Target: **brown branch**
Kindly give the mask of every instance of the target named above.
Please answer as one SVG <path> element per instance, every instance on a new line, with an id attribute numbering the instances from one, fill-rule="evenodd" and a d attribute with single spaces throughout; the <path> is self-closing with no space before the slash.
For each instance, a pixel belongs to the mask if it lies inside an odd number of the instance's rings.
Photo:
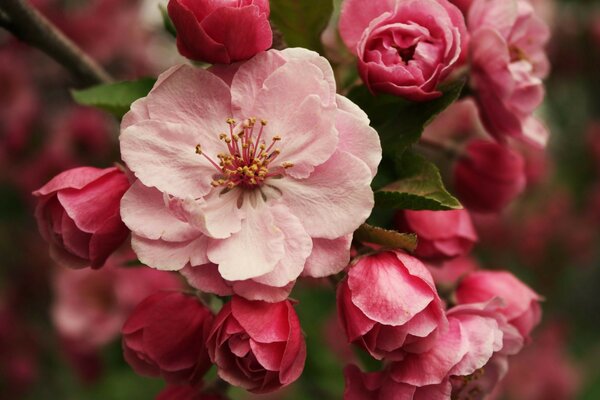
<path id="1" fill-rule="evenodd" d="M 23 0 L 3 0 L 0 4 L 0 25 L 12 33 L 21 40 L 41 50 L 67 69 L 80 80 L 82 84 L 88 85 L 111 82 L 112 78 L 104 69 L 86 54 L 82 50 L 41 14 Z"/>

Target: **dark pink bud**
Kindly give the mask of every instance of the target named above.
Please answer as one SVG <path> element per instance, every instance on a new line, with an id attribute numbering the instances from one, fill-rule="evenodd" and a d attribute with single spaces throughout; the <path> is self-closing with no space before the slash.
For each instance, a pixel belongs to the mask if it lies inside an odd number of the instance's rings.
<path id="1" fill-rule="evenodd" d="M 50 243 L 50 253 L 53 259 L 60 264 L 73 268 L 82 268 L 86 267 L 99 268 L 103 266 L 106 260 L 125 240 L 129 232 L 121 220 L 119 210 L 121 198 L 131 185 L 124 173 L 116 167 L 104 169 L 88 167 L 80 167 L 63 172 L 55 177 L 43 187 L 33 193 L 39 200 L 36 210 L 36 217 L 39 229 L 44 239 Z"/>
<path id="2" fill-rule="evenodd" d="M 349 270 L 347 279 L 340 284 L 337 295 L 338 313 L 349 342 L 364 348 L 375 358 L 402 359 L 406 353 L 418 353 L 428 350 L 436 339 L 439 329 L 446 326 L 446 320 L 441 302 L 430 274 L 425 266 L 416 258 L 400 252 L 386 252 L 375 255 L 363 257 Z"/>
<path id="3" fill-rule="evenodd" d="M 168 6 L 168 12 L 177 30 L 177 45 L 180 53 L 189 59 L 214 63 L 227 64 L 248 59 L 257 53 L 268 49 L 272 43 L 272 33 L 269 21 L 270 8 L 268 0 L 170 0 Z"/>
<path id="4" fill-rule="evenodd" d="M 456 291 L 456 298 L 460 304 L 484 302 L 497 297 L 504 301 L 504 306 L 497 310 L 504 315 L 510 324 L 516 327 L 522 336 L 527 338 L 534 327 L 541 321 L 541 310 L 539 302 L 541 297 L 511 273 L 504 271 L 477 271 L 470 274 L 462 280 Z"/>
<path id="5" fill-rule="evenodd" d="M 207 342 L 210 359 L 217 365 L 219 376 L 227 382 L 255 393 L 264 393 L 274 391 L 295 381 L 302 373 L 306 356 L 306 348 L 299 321 L 290 301 L 271 303 L 259 301 L 249 301 L 235 295 L 231 301 L 224 306 L 216 317 Z"/>
<path id="6" fill-rule="evenodd" d="M 479 140 L 471 142 L 467 147 L 465 155 L 457 161 L 454 172 L 455 188 L 462 203 L 468 208 L 474 211 L 491 213 L 500 211 L 522 192 L 526 186 L 525 163 L 521 155 L 505 146 L 496 143 Z"/>
<path id="7" fill-rule="evenodd" d="M 177 292 L 160 292 L 148 297 L 136 307 L 122 328 L 124 357 L 128 363 L 138 374 L 146 376 L 162 376 L 169 384 L 198 384 L 211 365 L 207 354 L 205 342 L 213 317 L 212 313 L 194 297 Z"/>
<path id="8" fill-rule="evenodd" d="M 469 214 L 465 209 L 458 210 L 436 211 L 424 210 L 420 211 L 406 210 L 400 211 L 396 216 L 395 220 L 397 229 L 404 232 L 411 232 L 418 235 L 418 245 L 414 253 L 417 257 L 437 261 L 445 260 L 468 254 L 478 239 Z"/>

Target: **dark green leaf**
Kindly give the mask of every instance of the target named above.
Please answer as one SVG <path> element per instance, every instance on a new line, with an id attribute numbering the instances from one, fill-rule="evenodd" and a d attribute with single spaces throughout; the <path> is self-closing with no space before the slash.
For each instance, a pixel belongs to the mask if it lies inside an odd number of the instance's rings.
<path id="1" fill-rule="evenodd" d="M 102 109 L 120 118 L 129 110 L 131 103 L 138 99 L 147 95 L 152 88 L 156 80 L 155 78 L 144 78 L 134 81 L 124 81 L 119 83 L 98 85 L 86 89 L 78 90 L 72 90 L 71 92 L 74 99 L 77 103 Z"/>
<path id="2" fill-rule="evenodd" d="M 446 191 L 436 166 L 419 155 L 408 152 L 402 158 L 398 166 L 398 171 L 401 177 L 401 179 L 386 186 L 375 193 L 376 206 L 386 208 L 420 210 L 437 210 L 460 209 L 462 207 L 459 201 Z"/>
<path id="3" fill-rule="evenodd" d="M 366 224 L 362 224 L 354 234 L 354 238 L 363 242 L 378 244 L 388 248 L 401 249 L 409 251 L 413 251 L 417 245 L 417 239 L 416 235 L 407 233 L 402 233 L 373 226 Z"/>
<path id="4" fill-rule="evenodd" d="M 411 145 L 418 141 L 425 127 L 440 113 L 458 98 L 466 81 L 462 79 L 450 83 L 439 89 L 444 93 L 440 98 L 425 102 L 409 102 L 398 97 L 386 94 L 373 96 L 365 86 L 356 87 L 349 93 L 348 97 L 360 106 L 369 116 L 372 125 L 378 132 L 381 139 L 384 155 L 393 158 L 399 156 Z"/>
<path id="5" fill-rule="evenodd" d="M 333 11 L 333 0 L 270 0 L 271 19 L 275 25 L 282 33 L 286 42 L 289 47 L 304 47 L 322 53 L 321 34 L 327 25 Z"/>
<path id="6" fill-rule="evenodd" d="M 163 4 L 159 4 L 158 6 L 162 16 L 163 24 L 165 30 L 174 37 L 178 36 L 177 35 L 176 29 L 168 13 L 166 6 Z"/>

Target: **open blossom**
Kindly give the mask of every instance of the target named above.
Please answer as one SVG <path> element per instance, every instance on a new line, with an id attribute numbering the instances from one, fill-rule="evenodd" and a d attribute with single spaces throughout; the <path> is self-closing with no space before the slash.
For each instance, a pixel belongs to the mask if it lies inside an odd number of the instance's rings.
<path id="1" fill-rule="evenodd" d="M 402 359 L 406 353 L 422 353 L 432 347 L 439 330 L 446 328 L 443 306 L 427 268 L 416 258 L 401 252 L 387 252 L 363 257 L 349 270 L 347 279 L 340 284 L 337 296 L 338 314 L 349 341 L 363 347 L 375 358 Z"/>
<path id="2" fill-rule="evenodd" d="M 395 219 L 397 229 L 404 232 L 412 232 L 418 235 L 418 244 L 414 254 L 418 257 L 431 260 L 445 260 L 468 254 L 478 239 L 468 211 L 464 209 L 439 211 L 422 210 L 418 211 L 410 210 L 404 210 L 397 213 Z"/>
<path id="3" fill-rule="evenodd" d="M 153 294 L 137 305 L 122 327 L 124 357 L 129 364 L 138 374 L 146 376 L 163 376 L 167 382 L 174 384 L 198 384 L 211 365 L 205 343 L 213 318 L 211 311 L 193 297 L 179 292 L 170 292 L 164 291 Z"/>
<path id="4" fill-rule="evenodd" d="M 454 180 L 456 191 L 461 201 L 465 206 L 474 211 L 486 213 L 500 212 L 524 190 L 526 185 L 525 160 L 520 154 L 505 145 L 483 140 L 474 140 L 467 145 L 465 153 L 456 163 L 454 173 Z"/>
<path id="5" fill-rule="evenodd" d="M 293 382 L 301 375 L 306 357 L 306 347 L 298 318 L 289 300 L 277 303 L 250 301 L 234 296 L 231 301 L 224 306 L 216 317 L 207 341 L 208 351 L 212 362 L 217 365 L 219 376 L 231 384 L 256 393 L 264 393 L 276 390 Z"/>
<path id="6" fill-rule="evenodd" d="M 515 354 L 522 348 L 523 339 L 517 330 L 507 322 L 505 317 L 498 310 L 501 304 L 498 299 L 494 299 L 489 302 L 457 306 L 451 309 L 447 313 L 449 328 L 440 334 L 434 345 L 428 352 L 409 354 L 402 360 L 393 364 L 390 368 L 390 373 L 395 381 L 420 387 L 424 386 L 441 384 L 451 377 L 458 377 L 473 376 L 481 368 L 485 367 L 493 356 L 503 357 Z"/>
<path id="7" fill-rule="evenodd" d="M 458 8 L 446 0 L 344 0 L 340 17 L 340 33 L 345 43 L 352 52 L 358 56 L 358 69 L 363 80 L 372 92 L 386 92 L 416 101 L 422 101 L 432 99 L 442 95 L 436 88 L 466 57 L 468 37 L 463 15 Z"/>
<path id="8" fill-rule="evenodd" d="M 119 206 L 122 197 L 130 186 L 127 176 L 117 167 L 102 169 L 87 167 L 82 167 L 68 170 L 58 175 L 45 185 L 33 193 L 39 199 L 35 214 L 40 232 L 46 241 L 50 242 L 50 254 L 57 263 L 73 268 L 81 268 L 85 267 L 100 268 L 106 260 L 125 240 L 129 232 L 121 220 Z"/>
<path id="9" fill-rule="evenodd" d="M 543 48 L 549 37 L 549 30 L 545 23 L 536 15 L 533 6 L 526 0 L 474 0 L 468 15 L 468 25 L 472 38 L 470 46 L 472 69 L 472 81 L 484 126 L 498 141 L 506 141 L 507 137 L 520 138 L 543 146 L 547 140 L 548 132 L 541 122 L 532 115 L 544 98 L 544 90 L 542 80 L 549 72 L 549 64 Z"/>
<path id="10" fill-rule="evenodd" d="M 532 330 L 540 321 L 541 317 L 540 296 L 512 274 L 505 271 L 482 271 L 474 271 L 461 281 L 456 291 L 456 298 L 460 304 L 477 303 L 487 301 L 498 296 L 505 303 L 504 307 L 499 308 L 498 312 L 506 316 L 508 322 L 517 328 L 523 337 L 528 337 Z"/>
<path id="11" fill-rule="evenodd" d="M 168 6 L 168 12 L 177 32 L 177 46 L 180 53 L 184 56 L 193 60 L 225 64 L 248 59 L 258 53 L 271 47 L 273 34 L 270 27 L 269 18 L 270 9 L 268 0 L 170 0 Z"/>
<path id="12" fill-rule="evenodd" d="M 303 48 L 261 53 L 245 63 L 206 70 L 179 65 L 162 74 L 149 96 L 135 102 L 123 121 L 120 140 L 122 156 L 138 179 L 124 197 L 121 206 L 122 219 L 132 231 L 132 246 L 141 261 L 157 269 L 180 270 L 187 266 L 219 273 L 213 283 L 231 287 L 231 282 L 244 282 L 245 290 L 233 288 L 233 292 L 251 299 L 266 299 L 265 288 L 286 288 L 273 301 L 283 300 L 300 274 L 322 277 L 341 271 L 349 262 L 350 235 L 371 214 L 373 195 L 370 184 L 382 154 L 379 140 L 365 113 L 347 99 L 336 94 L 333 73 L 327 60 Z"/>
<path id="13" fill-rule="evenodd" d="M 422 386 L 416 386 L 395 381 L 393 377 L 388 371 L 365 373 L 354 365 L 349 365 L 344 370 L 345 383 L 346 383 L 343 400 L 446 400 L 450 399 L 451 391 L 451 386 L 449 381 L 447 380 L 439 384 Z"/>

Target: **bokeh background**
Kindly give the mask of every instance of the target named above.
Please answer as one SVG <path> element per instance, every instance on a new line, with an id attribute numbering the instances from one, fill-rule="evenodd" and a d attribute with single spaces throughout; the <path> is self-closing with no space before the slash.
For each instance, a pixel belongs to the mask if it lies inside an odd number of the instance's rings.
<path id="1" fill-rule="evenodd" d="M 165 385 L 160 379 L 140 378 L 122 360 L 119 329 L 126 315 L 145 294 L 162 285 L 181 286 L 174 276 L 165 277 L 124 267 L 130 258 L 126 252 L 101 271 L 70 271 L 53 264 L 33 218 L 35 202 L 31 193 L 64 169 L 82 165 L 109 167 L 118 157 L 118 121 L 100 111 L 75 105 L 68 90 L 77 85 L 60 65 L 0 29 L 0 399 L 150 399 Z M 534 0 L 535 5 L 554 33 L 548 49 L 553 71 L 546 84 L 547 98 L 540 112 L 553 132 L 547 153 L 527 150 L 528 187 L 526 193 L 500 216 L 473 215 L 481 240 L 476 250 L 477 262 L 487 268 L 508 268 L 545 297 L 543 324 L 535 331 L 533 343 L 515 359 L 497 398 L 517 400 L 600 400 L 600 130 L 600 1 Z M 185 61 L 177 55 L 173 40 L 164 30 L 157 0 L 33 0 L 33 4 L 119 80 L 155 75 L 175 63 Z M 294 292 L 309 351 L 305 372 L 300 380 L 285 391 L 289 399 L 340 399 L 343 388 L 342 365 L 362 357 L 345 345 L 335 317 L 335 292 L 329 282 L 313 281 L 298 285 Z M 477 127 L 467 124 L 440 124 L 451 136 Z M 249 398 L 245 393 L 233 391 L 232 398 Z M 260 397 L 279 399 L 280 394 Z M 450 112 L 446 120 L 457 120 Z M 64 327 L 65 319 L 73 325 Z"/>

